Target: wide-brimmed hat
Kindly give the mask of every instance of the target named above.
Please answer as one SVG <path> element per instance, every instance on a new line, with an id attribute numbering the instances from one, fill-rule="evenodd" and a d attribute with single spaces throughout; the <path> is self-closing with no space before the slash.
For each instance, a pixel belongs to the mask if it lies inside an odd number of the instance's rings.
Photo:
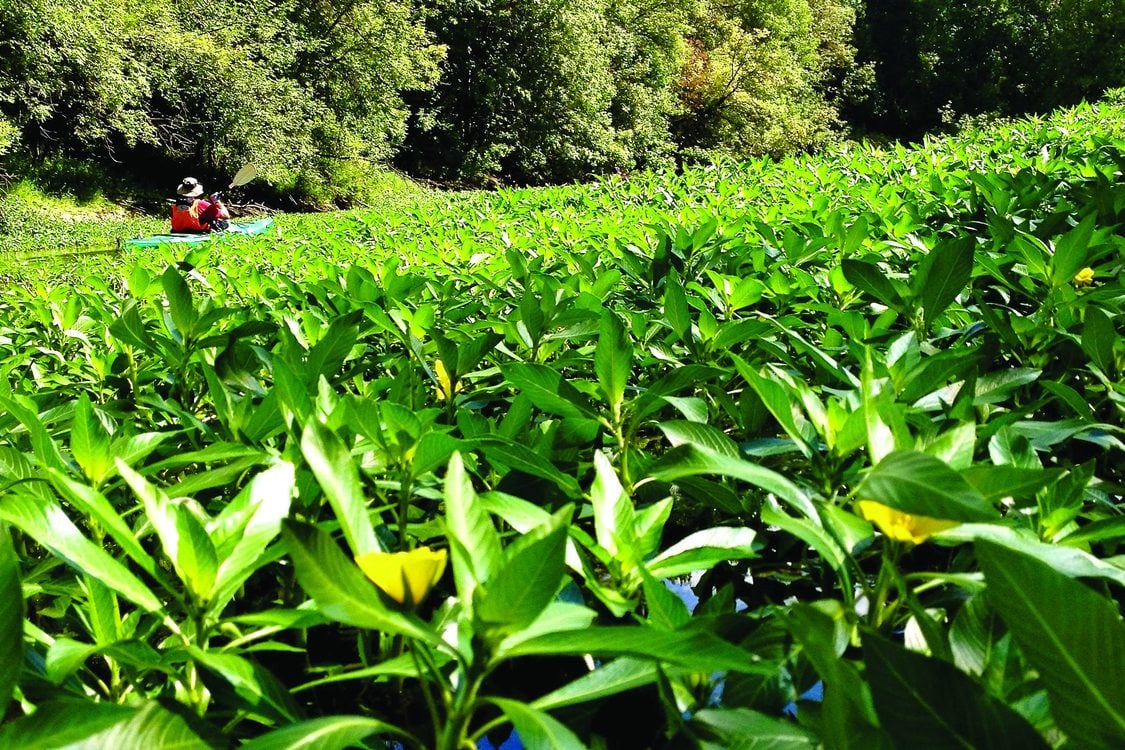
<path id="1" fill-rule="evenodd" d="M 203 194 L 203 188 L 199 181 L 193 177 L 185 177 L 177 188 L 177 194 L 186 197 L 197 197 Z"/>

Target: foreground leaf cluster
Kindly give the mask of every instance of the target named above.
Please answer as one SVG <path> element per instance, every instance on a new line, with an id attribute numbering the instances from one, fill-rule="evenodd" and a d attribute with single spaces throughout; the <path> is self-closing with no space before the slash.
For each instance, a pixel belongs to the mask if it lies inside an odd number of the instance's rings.
<path id="1" fill-rule="evenodd" d="M 1123 347 L 1120 339 L 1125 111 L 1100 104 L 907 149 L 852 147 L 827 158 L 738 164 L 568 188 L 453 197 L 409 211 L 286 220 L 279 236 L 175 254 L 18 269 L 0 310 L 0 435 L 0 696 L 6 703 L 0 747 L 93 745 L 123 747 L 461 746 L 518 732 L 529 747 L 738 747 L 768 739 L 779 747 L 1119 746 L 1125 738 L 1119 670 L 1125 656 L 1121 608 Z M 620 723 L 623 707 L 647 712 L 643 727 Z"/>

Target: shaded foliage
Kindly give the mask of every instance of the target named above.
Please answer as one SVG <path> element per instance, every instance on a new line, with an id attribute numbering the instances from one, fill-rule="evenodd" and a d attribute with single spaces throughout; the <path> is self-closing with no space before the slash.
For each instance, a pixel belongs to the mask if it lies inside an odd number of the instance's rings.
<path id="1" fill-rule="evenodd" d="M 936 128 L 948 127 L 963 115 L 1010 115 L 1042 111 L 1099 97 L 1105 90 L 1125 84 L 1125 4 L 1120 0 L 1017 0 L 940 2 L 936 0 L 866 0 L 854 33 L 860 61 L 873 67 L 875 84 L 866 98 L 852 102 L 845 114 L 861 129 L 909 139 Z"/>
<path id="2" fill-rule="evenodd" d="M 150 157 L 218 168 L 253 159 L 277 186 L 291 189 L 304 184 L 306 192 L 332 178 L 336 162 L 359 158 L 385 159 L 401 138 L 405 114 L 399 90 L 428 84 L 436 74 L 435 53 L 408 2 L 299 3 L 288 0 L 219 5 L 190 1 L 168 6 L 133 0 L 123 3 L 98 0 L 88 3 L 51 0 L 13 0 L 0 5 L 0 114 L 18 130 L 23 147 L 33 155 L 59 153 L 121 159 L 139 164 Z"/>

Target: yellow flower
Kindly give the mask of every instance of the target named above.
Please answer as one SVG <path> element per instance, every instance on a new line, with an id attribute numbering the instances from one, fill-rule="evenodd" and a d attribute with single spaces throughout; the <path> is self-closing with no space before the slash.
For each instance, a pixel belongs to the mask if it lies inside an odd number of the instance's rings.
<path id="1" fill-rule="evenodd" d="M 439 385 L 435 388 L 438 400 L 443 401 L 452 398 L 453 394 L 462 390 L 460 382 L 454 383 L 441 359 L 436 359 L 434 368 L 436 377 Z"/>
<path id="2" fill-rule="evenodd" d="M 1076 286 L 1089 286 L 1093 283 L 1094 275 L 1093 269 L 1089 267 L 1085 267 L 1076 274 L 1073 280 L 1073 284 Z"/>
<path id="3" fill-rule="evenodd" d="M 958 526 L 961 522 L 944 519 L 939 519 L 918 515 L 912 515 L 871 500 L 860 500 L 858 504 L 861 514 L 867 519 L 875 523 L 886 536 L 895 540 L 919 544 L 933 534 Z"/>
<path id="4" fill-rule="evenodd" d="M 443 574 L 447 560 L 447 549 L 434 550 L 428 547 L 419 547 L 406 552 L 387 553 L 378 551 L 361 554 L 355 558 L 357 564 L 368 578 L 381 590 L 397 602 L 413 606 L 421 603 Z"/>

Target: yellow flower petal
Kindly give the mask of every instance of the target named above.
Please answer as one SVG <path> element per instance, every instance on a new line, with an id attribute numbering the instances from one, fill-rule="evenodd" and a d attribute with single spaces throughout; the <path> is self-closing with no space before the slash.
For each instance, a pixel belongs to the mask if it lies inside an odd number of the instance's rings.
<path id="1" fill-rule="evenodd" d="M 909 514 L 871 500 L 862 500 L 857 503 L 861 514 L 876 525 L 885 535 L 895 540 L 919 544 L 934 534 L 958 526 L 961 522 L 944 519 L 938 519 L 925 516 Z"/>
<path id="2" fill-rule="evenodd" d="M 1073 284 L 1076 286 L 1089 286 L 1093 283 L 1094 275 L 1095 275 L 1093 269 L 1089 267 L 1085 267 L 1078 272 L 1073 279 Z"/>
<path id="3" fill-rule="evenodd" d="M 443 574 L 447 560 L 447 549 L 434 550 L 428 547 L 419 547 L 406 552 L 387 553 L 378 551 L 361 554 L 355 558 L 357 564 L 368 578 L 380 589 L 395 601 L 412 606 L 421 603 Z"/>
<path id="4" fill-rule="evenodd" d="M 435 388 L 438 400 L 446 400 L 452 398 L 453 394 L 461 390 L 460 382 L 454 383 L 444 363 L 441 359 L 436 359 L 434 364 L 435 375 L 438 381 L 437 387 Z"/>

